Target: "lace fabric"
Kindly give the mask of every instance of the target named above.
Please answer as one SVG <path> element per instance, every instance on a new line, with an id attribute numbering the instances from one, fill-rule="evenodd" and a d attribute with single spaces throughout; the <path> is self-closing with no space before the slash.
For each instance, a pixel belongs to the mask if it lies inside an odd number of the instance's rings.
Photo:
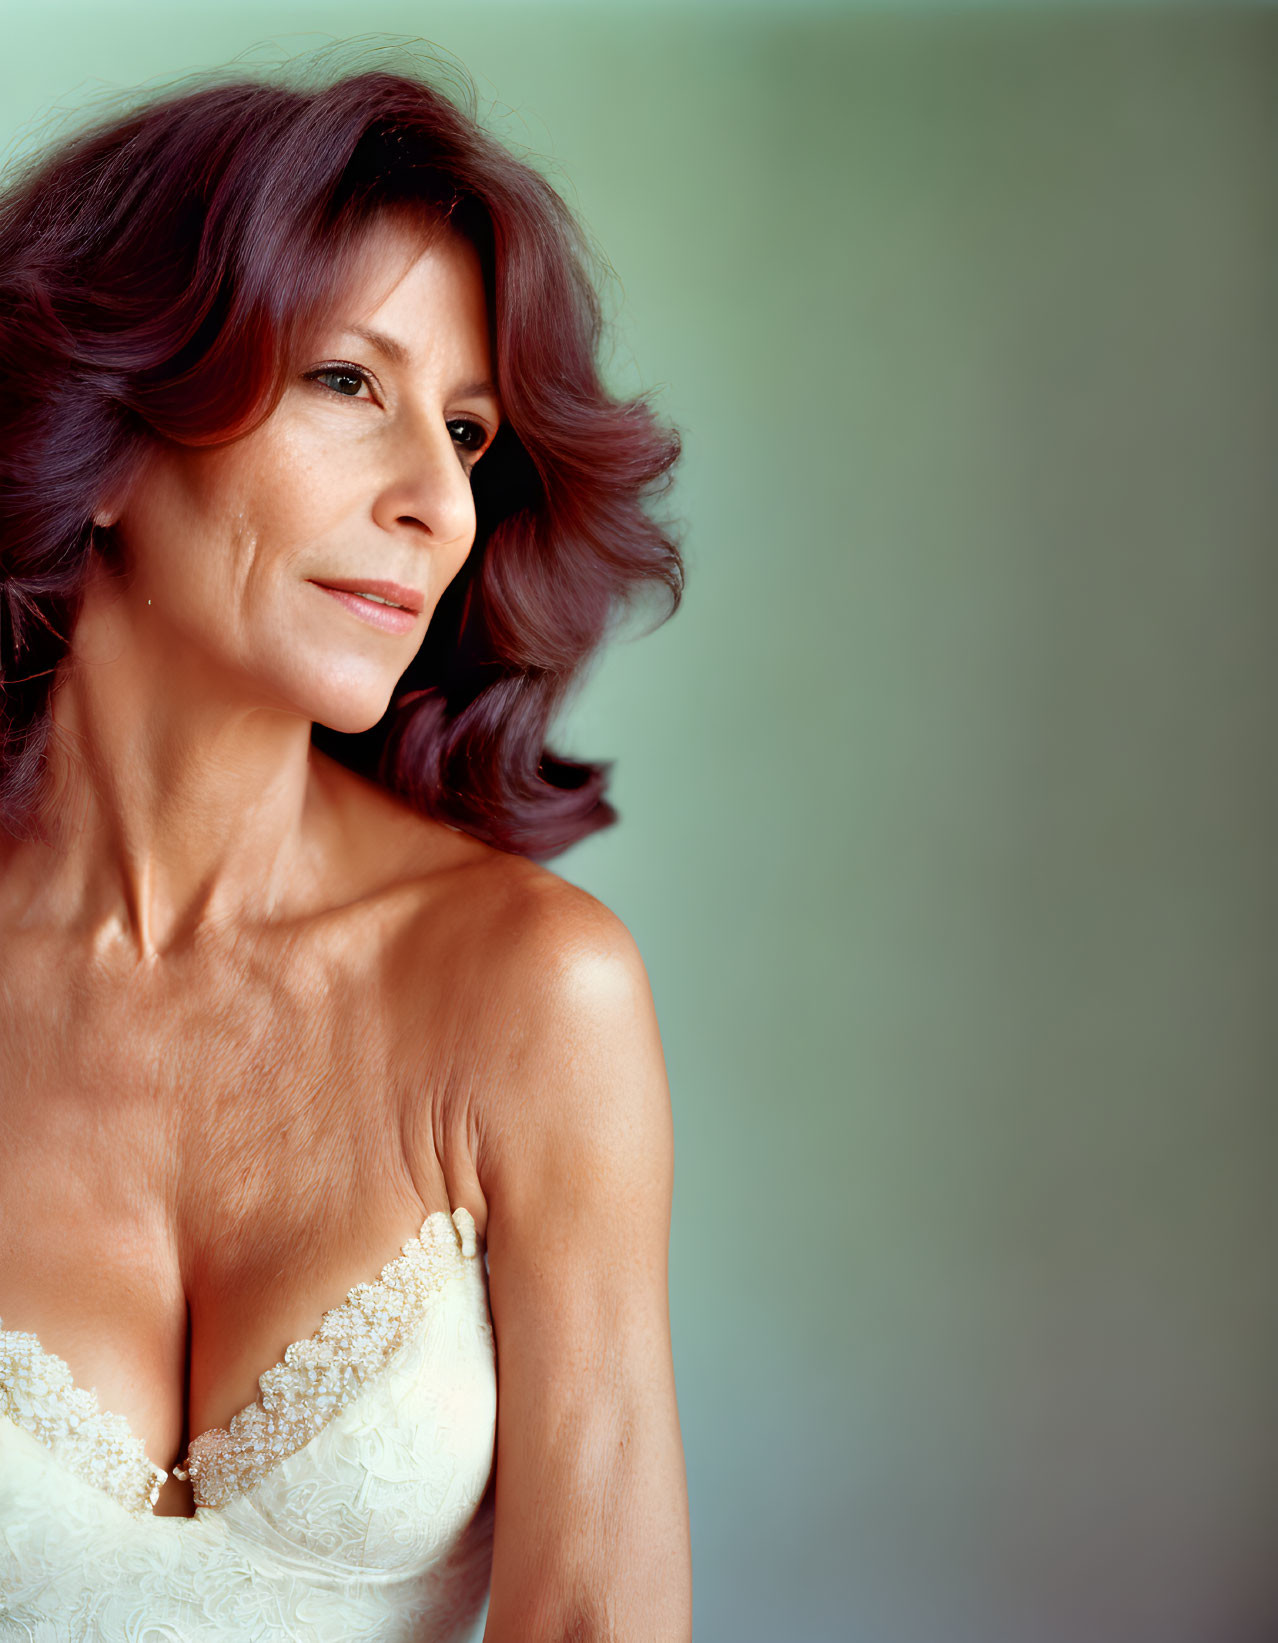
<path id="1" fill-rule="evenodd" d="M 0 1331 L 0 1639 L 200 1643 L 232 1639 L 450 1643 L 468 1637 L 482 1607 L 491 1556 L 491 1477 L 496 1417 L 496 1371 L 484 1265 L 467 1211 L 434 1215 L 373 1282 L 357 1287 L 260 1379 L 260 1396 L 222 1429 L 199 1435 L 186 1458 L 198 1505 L 194 1518 L 157 1518 L 150 1509 L 163 1477 L 121 1418 L 99 1409 L 94 1393 L 74 1386 L 66 1366 L 28 1334 Z"/>
<path id="2" fill-rule="evenodd" d="M 150 1462 L 124 1417 L 100 1410 L 95 1390 L 75 1386 L 65 1361 L 43 1350 L 35 1334 L 0 1330 L 0 1414 L 32 1434 L 78 1477 L 95 1484 L 128 1510 L 150 1511 L 168 1474 Z"/>
<path id="3" fill-rule="evenodd" d="M 464 1263 L 478 1255 L 474 1223 L 468 1211 L 459 1208 L 450 1227 L 446 1216 L 431 1217 L 374 1282 L 357 1285 L 341 1304 L 329 1310 L 311 1338 L 288 1346 L 283 1361 L 261 1375 L 259 1399 L 234 1416 L 227 1429 L 213 1429 L 197 1436 L 190 1445 L 186 1470 L 175 1468 L 176 1476 L 190 1476 L 197 1505 L 218 1505 L 247 1488 L 275 1464 L 305 1444 L 382 1369 L 424 1311 L 431 1296 L 463 1271 Z"/>

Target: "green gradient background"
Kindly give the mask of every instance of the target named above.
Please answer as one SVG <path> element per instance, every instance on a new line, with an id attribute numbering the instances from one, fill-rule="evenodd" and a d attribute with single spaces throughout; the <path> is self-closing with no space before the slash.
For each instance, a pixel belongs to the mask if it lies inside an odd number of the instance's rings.
<path id="1" fill-rule="evenodd" d="M 99 92 L 219 63 L 272 38 L 281 53 L 370 32 L 426 37 L 465 63 L 495 131 L 539 156 L 613 264 L 614 384 L 647 389 L 687 438 L 676 491 L 690 578 L 679 616 L 608 655 L 562 727 L 561 750 L 613 758 L 621 825 L 556 862 L 625 918 L 645 953 L 663 1026 L 678 1130 L 672 1318 L 691 1489 L 698 1643 L 1264 1643 L 1278 1635 L 1278 1297 L 1275 1293 L 1273 579 L 1278 18 L 1216 4 L 1192 10 L 681 5 L 267 4 L 187 12 L 171 5 L 4 7 L 0 141 L 21 148 Z"/>

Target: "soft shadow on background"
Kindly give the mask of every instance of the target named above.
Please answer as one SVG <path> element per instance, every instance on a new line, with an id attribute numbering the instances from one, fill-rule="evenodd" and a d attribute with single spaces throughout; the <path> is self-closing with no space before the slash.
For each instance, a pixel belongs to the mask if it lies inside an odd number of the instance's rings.
<path id="1" fill-rule="evenodd" d="M 0 143 L 13 155 L 112 90 L 371 34 L 420 37 L 466 66 L 489 127 L 544 166 L 613 264 L 611 379 L 683 429 L 687 452 L 669 506 L 684 522 L 689 592 L 672 623 L 611 652 L 561 726 L 560 749 L 614 760 L 620 824 L 551 864 L 616 909 L 644 951 L 662 1023 L 678 1130 L 671 1304 L 692 1506 L 698 1643 L 1271 1643 L 1278 1634 L 1278 1316 L 1273 1009 L 1276 939 L 1273 592 L 1278 16 L 1263 8 L 889 6 L 407 3 L 54 4 L 0 15 Z"/>

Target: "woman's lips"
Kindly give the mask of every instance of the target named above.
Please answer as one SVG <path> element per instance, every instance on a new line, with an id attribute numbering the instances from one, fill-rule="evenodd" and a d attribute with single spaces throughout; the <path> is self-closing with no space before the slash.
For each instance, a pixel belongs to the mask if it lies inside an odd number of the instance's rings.
<path id="1" fill-rule="evenodd" d="M 379 630 L 397 635 L 407 634 L 414 628 L 424 603 L 422 595 L 415 590 L 405 588 L 393 583 L 344 581 L 340 584 L 313 581 L 312 585 L 334 598 L 354 615 Z M 378 597 L 371 599 L 362 596 L 367 593 Z M 395 603 L 381 603 L 384 599 Z"/>

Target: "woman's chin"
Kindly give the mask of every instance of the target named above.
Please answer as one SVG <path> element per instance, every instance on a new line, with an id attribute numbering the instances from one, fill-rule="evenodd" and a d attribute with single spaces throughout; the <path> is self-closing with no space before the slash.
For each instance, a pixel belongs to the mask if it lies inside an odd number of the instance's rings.
<path id="1" fill-rule="evenodd" d="M 312 714 L 312 723 L 341 734 L 356 735 L 373 729 L 381 720 L 389 703 L 389 696 L 378 705 L 358 710 L 347 704 L 340 708 Z"/>
<path id="2" fill-rule="evenodd" d="M 311 722 L 340 734 L 355 735 L 373 729 L 382 719 L 393 696 L 394 682 L 388 684 L 380 682 L 371 688 L 328 691 L 314 695 L 308 705 Z"/>

